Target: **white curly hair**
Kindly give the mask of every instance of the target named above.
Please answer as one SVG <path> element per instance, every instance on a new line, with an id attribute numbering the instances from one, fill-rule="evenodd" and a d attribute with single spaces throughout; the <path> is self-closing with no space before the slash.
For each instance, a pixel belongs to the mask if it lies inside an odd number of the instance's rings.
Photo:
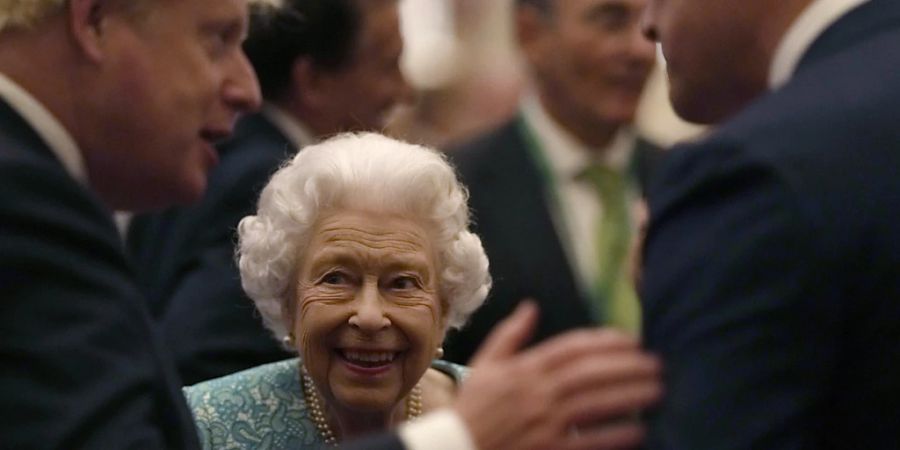
<path id="1" fill-rule="evenodd" d="M 285 312 L 291 309 L 292 284 L 317 220 L 324 212 L 345 209 L 392 213 L 420 219 L 431 226 L 440 270 L 438 293 L 446 308 L 446 328 L 459 328 L 484 301 L 491 285 L 487 258 L 479 238 L 469 230 L 468 194 L 442 153 L 425 147 L 402 142 L 374 133 L 347 133 L 305 148 L 276 172 L 261 193 L 256 214 L 243 218 L 238 227 L 239 240 L 237 254 L 243 287 L 261 314 L 265 324 L 279 341 L 287 335 L 290 324 Z"/>

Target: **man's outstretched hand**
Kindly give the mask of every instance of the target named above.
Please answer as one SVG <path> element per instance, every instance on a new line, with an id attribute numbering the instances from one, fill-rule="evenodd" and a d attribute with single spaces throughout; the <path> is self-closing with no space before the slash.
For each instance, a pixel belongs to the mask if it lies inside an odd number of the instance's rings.
<path id="1" fill-rule="evenodd" d="M 538 310 L 533 302 L 526 301 L 494 329 L 471 361 L 472 373 L 461 388 L 454 407 L 469 429 L 473 439 L 480 450 L 527 450 L 558 449 L 562 450 L 630 448 L 639 444 L 643 437 L 643 428 L 634 418 L 639 410 L 657 401 L 661 395 L 660 364 L 656 358 L 642 351 L 634 337 L 609 329 L 589 329 L 570 331 L 547 340 L 529 349 L 521 350 L 528 340 L 538 319 Z"/>

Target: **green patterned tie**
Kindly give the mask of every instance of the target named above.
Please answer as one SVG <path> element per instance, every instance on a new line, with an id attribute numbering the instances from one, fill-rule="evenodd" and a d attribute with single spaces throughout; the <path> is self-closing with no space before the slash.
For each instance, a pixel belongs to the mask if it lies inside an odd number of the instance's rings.
<path id="1" fill-rule="evenodd" d="M 627 261 L 632 234 L 627 197 L 627 179 L 624 173 L 602 166 L 594 165 L 585 170 L 584 176 L 594 184 L 599 194 L 603 210 L 602 217 L 597 226 L 597 248 L 598 254 L 597 275 L 595 279 L 595 288 L 598 296 L 603 302 L 600 308 L 605 324 L 637 334 L 640 327 L 640 311 L 637 296 L 628 272 Z"/>

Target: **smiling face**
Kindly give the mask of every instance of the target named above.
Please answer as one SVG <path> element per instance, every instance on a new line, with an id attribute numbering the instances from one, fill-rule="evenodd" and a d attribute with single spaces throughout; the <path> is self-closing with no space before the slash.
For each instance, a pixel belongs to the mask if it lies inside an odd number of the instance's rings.
<path id="1" fill-rule="evenodd" d="M 533 70 L 541 98 L 550 113 L 588 144 L 602 146 L 603 142 L 592 142 L 591 131 L 600 128 L 614 128 L 632 122 L 646 80 L 655 62 L 655 45 L 641 34 L 639 22 L 646 0 L 557 0 L 552 3 L 551 10 L 543 14 L 531 7 L 520 7 L 519 24 L 523 49 Z"/>
<path id="2" fill-rule="evenodd" d="M 422 222 L 399 217 L 365 212 L 339 210 L 323 215 L 318 221 L 297 275 L 296 301 L 290 313 L 294 319 L 291 327 L 305 366 L 331 411 L 341 414 L 390 414 L 426 371 L 444 337 L 444 309 L 438 294 L 438 269 L 431 236 Z"/>
<path id="3" fill-rule="evenodd" d="M 111 206 L 126 209 L 149 209 L 197 200 L 205 190 L 207 172 L 218 160 L 212 144 L 230 133 L 238 113 L 258 107 L 260 96 L 255 76 L 240 46 L 247 27 L 247 0 L 154 0 L 137 16 L 127 12 L 108 14 L 98 26 L 97 71 L 82 88 L 91 93 L 85 100 L 98 115 L 81 115 L 76 126 L 87 164 L 92 184 Z"/>

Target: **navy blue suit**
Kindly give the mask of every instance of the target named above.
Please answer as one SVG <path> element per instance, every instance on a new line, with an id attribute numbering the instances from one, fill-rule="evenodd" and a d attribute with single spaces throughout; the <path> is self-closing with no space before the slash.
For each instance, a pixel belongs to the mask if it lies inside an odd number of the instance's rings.
<path id="1" fill-rule="evenodd" d="M 646 346 L 664 358 L 666 396 L 661 406 L 650 415 L 649 449 L 900 449 L 900 67 L 900 2 L 873 0 L 838 21 L 813 43 L 789 84 L 759 99 L 700 143 L 678 147 L 664 166 L 660 183 L 650 192 L 651 223 L 645 249 L 644 317 Z"/>
<path id="2" fill-rule="evenodd" d="M 114 225 L 111 214 L 93 193 L 76 183 L 33 129 L 5 103 L 0 102 L 0 448 L 111 448 L 182 449 L 199 447 L 193 422 L 180 390 L 181 383 L 161 344 Z"/>
<path id="3" fill-rule="evenodd" d="M 179 372 L 187 385 L 289 357 L 264 326 L 252 302 L 243 292 L 234 258 L 237 225 L 244 216 L 255 213 L 258 194 L 281 163 L 296 152 L 285 136 L 260 113 L 241 118 L 232 138 L 219 146 L 220 163 L 211 173 L 206 194 L 199 204 L 135 218 L 129 232 L 129 247 L 136 260 L 154 314 L 161 322 L 166 341 L 175 357 Z"/>

